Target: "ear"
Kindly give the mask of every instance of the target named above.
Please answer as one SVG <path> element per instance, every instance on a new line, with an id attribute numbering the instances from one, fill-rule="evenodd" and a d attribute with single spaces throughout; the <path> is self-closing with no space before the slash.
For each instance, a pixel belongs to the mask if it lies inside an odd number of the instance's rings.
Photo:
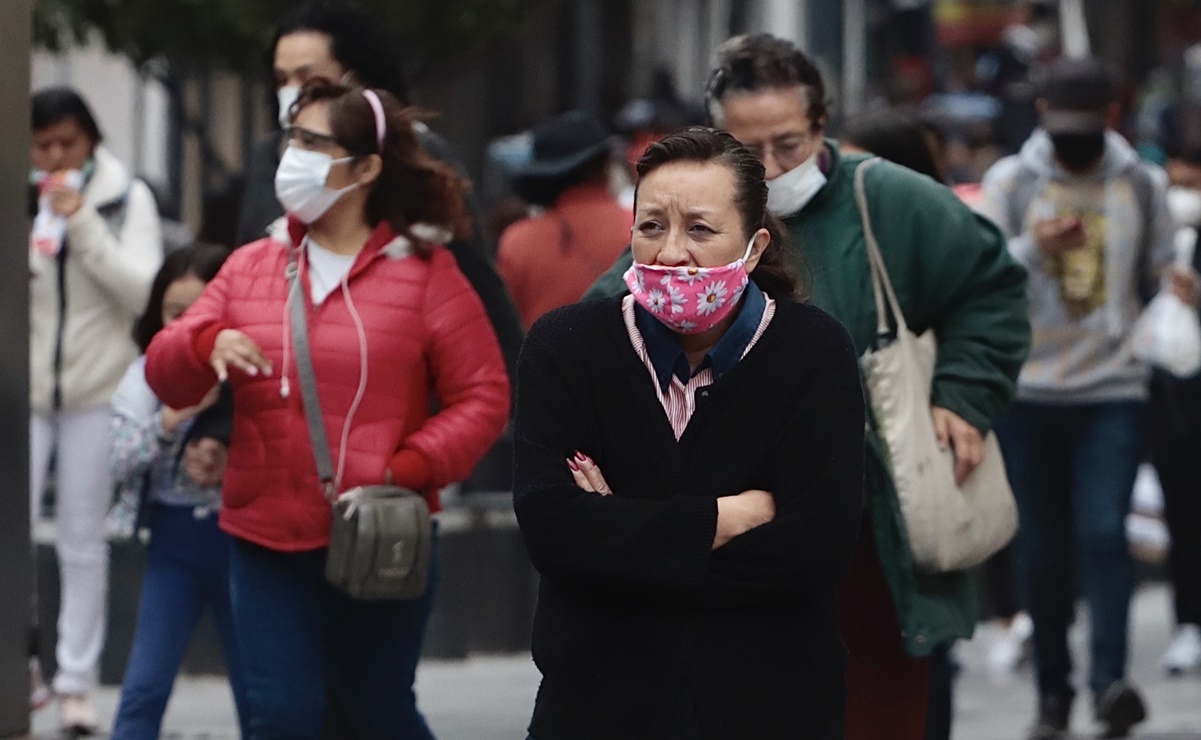
<path id="1" fill-rule="evenodd" d="M 354 169 L 356 179 L 361 187 L 368 188 L 378 180 L 382 172 L 382 157 L 377 154 L 372 154 L 364 157 L 357 162 Z"/>
<path id="2" fill-rule="evenodd" d="M 765 228 L 760 228 L 755 234 L 749 257 L 746 262 L 746 270 L 749 274 L 756 268 L 763 254 L 771 241 L 771 236 L 769 231 Z"/>

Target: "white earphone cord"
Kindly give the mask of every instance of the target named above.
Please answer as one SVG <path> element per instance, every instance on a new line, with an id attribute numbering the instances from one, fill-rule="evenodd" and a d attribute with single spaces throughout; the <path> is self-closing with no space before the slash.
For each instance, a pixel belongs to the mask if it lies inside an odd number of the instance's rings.
<path id="1" fill-rule="evenodd" d="M 349 433 L 355 416 L 365 394 L 368 376 L 368 350 L 366 332 L 360 316 L 352 300 L 348 285 L 348 275 L 344 275 L 342 281 L 342 290 L 347 307 L 354 323 L 358 336 L 360 348 L 360 372 L 359 385 L 343 426 L 339 449 L 338 469 L 336 479 L 337 485 L 340 490 L 344 471 Z"/>

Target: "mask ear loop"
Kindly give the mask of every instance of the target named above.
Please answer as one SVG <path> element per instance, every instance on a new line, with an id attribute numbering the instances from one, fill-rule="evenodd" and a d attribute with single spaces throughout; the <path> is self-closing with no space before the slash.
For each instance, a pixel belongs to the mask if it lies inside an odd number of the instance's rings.
<path id="1" fill-rule="evenodd" d="M 747 248 L 741 261 L 744 265 L 748 261 L 753 251 L 754 245 L 757 238 L 758 229 L 755 234 L 748 243 Z"/>

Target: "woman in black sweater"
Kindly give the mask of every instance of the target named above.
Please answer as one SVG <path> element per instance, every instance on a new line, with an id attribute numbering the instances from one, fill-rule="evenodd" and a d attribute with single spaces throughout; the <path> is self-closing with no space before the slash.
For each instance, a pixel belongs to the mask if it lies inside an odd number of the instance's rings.
<path id="1" fill-rule="evenodd" d="M 632 246 L 635 263 L 626 277 L 631 296 L 561 308 L 535 323 L 520 356 L 515 434 L 515 508 L 531 559 L 542 575 L 533 639 L 533 656 L 543 676 L 530 728 L 533 740 L 842 738 L 845 652 L 836 626 L 835 585 L 850 566 L 862 499 L 864 407 L 857 364 L 849 337 L 832 317 L 792 299 L 798 291 L 781 258 L 783 227 L 768 211 L 764 168 L 752 154 L 726 133 L 694 127 L 653 144 L 639 163 Z"/>

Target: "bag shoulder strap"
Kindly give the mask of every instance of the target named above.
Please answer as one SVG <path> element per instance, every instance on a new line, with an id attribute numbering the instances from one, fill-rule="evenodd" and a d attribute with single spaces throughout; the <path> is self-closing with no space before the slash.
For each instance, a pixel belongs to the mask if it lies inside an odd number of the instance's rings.
<path id="1" fill-rule="evenodd" d="M 856 203 L 860 214 L 871 272 L 873 291 L 877 315 L 877 337 L 887 336 L 889 332 L 888 319 L 890 312 L 899 333 L 908 332 L 908 327 L 893 287 L 872 226 L 867 200 L 865 181 L 867 170 L 883 160 L 878 157 L 861 162 L 856 168 L 854 176 L 854 188 Z"/>
<path id="2" fill-rule="evenodd" d="M 318 393 L 308 337 L 305 298 L 296 255 L 299 250 L 289 247 L 289 258 L 287 270 L 289 285 L 288 298 L 291 333 L 299 382 L 302 393 L 303 409 L 310 436 L 310 441 L 320 482 L 325 496 L 332 503 L 337 497 L 335 474 Z"/>

